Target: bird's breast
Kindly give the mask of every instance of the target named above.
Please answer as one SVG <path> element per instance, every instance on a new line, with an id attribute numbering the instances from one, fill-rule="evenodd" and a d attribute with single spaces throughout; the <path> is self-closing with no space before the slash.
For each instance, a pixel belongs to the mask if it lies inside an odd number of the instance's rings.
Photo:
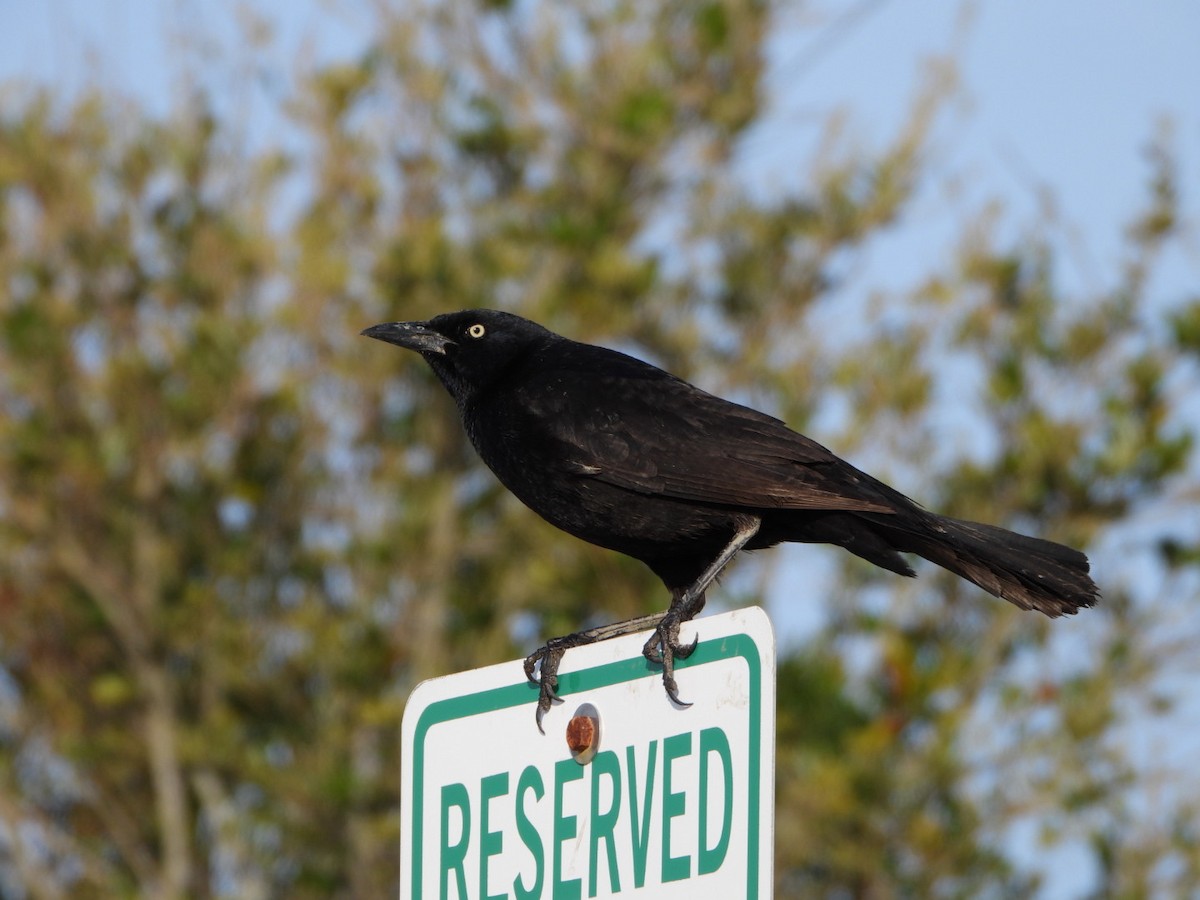
<path id="1" fill-rule="evenodd" d="M 604 481 L 602 467 L 582 458 L 571 427 L 589 428 L 592 440 L 599 434 L 606 441 L 605 454 L 621 454 L 622 437 L 595 431 L 594 425 L 574 425 L 568 420 L 530 416 L 528 408 L 507 408 L 495 403 L 489 409 L 477 411 L 463 424 L 480 457 L 510 492 L 541 517 L 562 530 L 591 543 L 644 559 L 671 554 L 681 547 L 711 541 L 719 548 L 729 530 L 732 511 L 632 490 Z"/>

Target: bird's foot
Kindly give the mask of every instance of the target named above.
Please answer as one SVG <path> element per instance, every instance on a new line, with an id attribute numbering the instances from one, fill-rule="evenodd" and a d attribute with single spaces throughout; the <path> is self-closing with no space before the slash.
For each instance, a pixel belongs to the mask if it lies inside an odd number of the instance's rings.
<path id="1" fill-rule="evenodd" d="M 558 696 L 558 668 L 565 652 L 569 649 L 642 631 L 649 627 L 653 628 L 653 634 L 644 646 L 643 653 L 648 660 L 663 666 L 663 682 L 669 697 L 678 705 L 685 707 L 691 705 L 680 700 L 674 678 L 674 660 L 688 658 L 698 645 L 698 638 L 689 644 L 679 643 L 679 629 L 682 622 L 691 618 L 703 603 L 702 593 L 699 604 L 692 602 L 673 607 L 664 615 L 646 615 L 552 639 L 532 653 L 524 661 L 524 669 L 527 679 L 540 688 L 535 719 L 539 730 L 543 733 L 542 720 L 555 702 L 561 702 Z"/>
<path id="2" fill-rule="evenodd" d="M 698 635 L 688 644 L 680 644 L 679 637 L 681 617 L 669 611 L 656 626 L 652 635 L 643 648 L 643 654 L 650 662 L 663 665 L 663 684 L 668 697 L 678 706 L 687 707 L 692 706 L 690 702 L 682 701 L 678 695 L 678 689 L 674 674 L 674 660 L 679 659 L 686 659 L 693 653 L 698 645 Z"/>
<path id="3" fill-rule="evenodd" d="M 559 665 L 566 650 L 593 642 L 594 638 L 587 631 L 551 639 L 524 659 L 524 670 L 528 680 L 539 687 L 539 694 L 535 719 L 539 731 L 544 734 L 542 719 L 555 702 L 562 702 L 557 693 Z"/>

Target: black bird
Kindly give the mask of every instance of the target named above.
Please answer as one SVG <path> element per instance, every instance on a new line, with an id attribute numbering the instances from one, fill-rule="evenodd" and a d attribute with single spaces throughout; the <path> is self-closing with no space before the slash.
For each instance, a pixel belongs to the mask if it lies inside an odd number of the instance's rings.
<path id="1" fill-rule="evenodd" d="M 455 400 L 468 436 L 481 457 L 508 489 L 545 520 L 574 536 L 642 560 L 668 587 L 672 602 L 665 614 L 643 617 L 554 639 L 525 659 L 526 674 L 540 689 L 537 723 L 556 697 L 557 667 L 566 648 L 654 627 L 643 652 L 648 659 L 663 666 L 663 682 L 670 698 L 681 706 L 673 674 L 675 658 L 686 658 L 696 646 L 679 643 L 679 626 L 703 609 L 706 589 L 738 551 L 765 548 L 785 541 L 835 544 L 879 566 L 907 577 L 915 574 L 900 554 L 914 553 L 1019 606 L 1055 617 L 1092 606 L 1099 596 L 1083 552 L 997 527 L 936 515 L 771 416 L 714 396 L 656 367 L 616 351 L 569 340 L 517 315 L 489 310 L 470 310 L 440 315 L 427 322 L 385 323 L 361 333 L 420 353 Z"/>

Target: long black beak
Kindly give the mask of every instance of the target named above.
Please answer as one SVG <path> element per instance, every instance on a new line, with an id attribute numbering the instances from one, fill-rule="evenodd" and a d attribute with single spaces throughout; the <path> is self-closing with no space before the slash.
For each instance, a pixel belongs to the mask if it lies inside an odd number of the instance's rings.
<path id="1" fill-rule="evenodd" d="M 394 322 L 380 324 L 364 329 L 360 334 L 422 353 L 446 354 L 446 346 L 455 343 L 448 338 L 431 328 L 424 322 Z"/>

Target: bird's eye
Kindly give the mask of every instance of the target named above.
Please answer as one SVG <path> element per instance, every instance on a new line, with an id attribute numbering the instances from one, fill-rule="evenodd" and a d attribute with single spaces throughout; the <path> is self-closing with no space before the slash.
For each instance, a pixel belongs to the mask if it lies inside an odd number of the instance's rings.
<path id="1" fill-rule="evenodd" d="M 478 339 L 483 337 L 486 331 L 485 326 L 479 323 L 476 323 L 469 326 L 466 333 L 472 338 Z"/>

